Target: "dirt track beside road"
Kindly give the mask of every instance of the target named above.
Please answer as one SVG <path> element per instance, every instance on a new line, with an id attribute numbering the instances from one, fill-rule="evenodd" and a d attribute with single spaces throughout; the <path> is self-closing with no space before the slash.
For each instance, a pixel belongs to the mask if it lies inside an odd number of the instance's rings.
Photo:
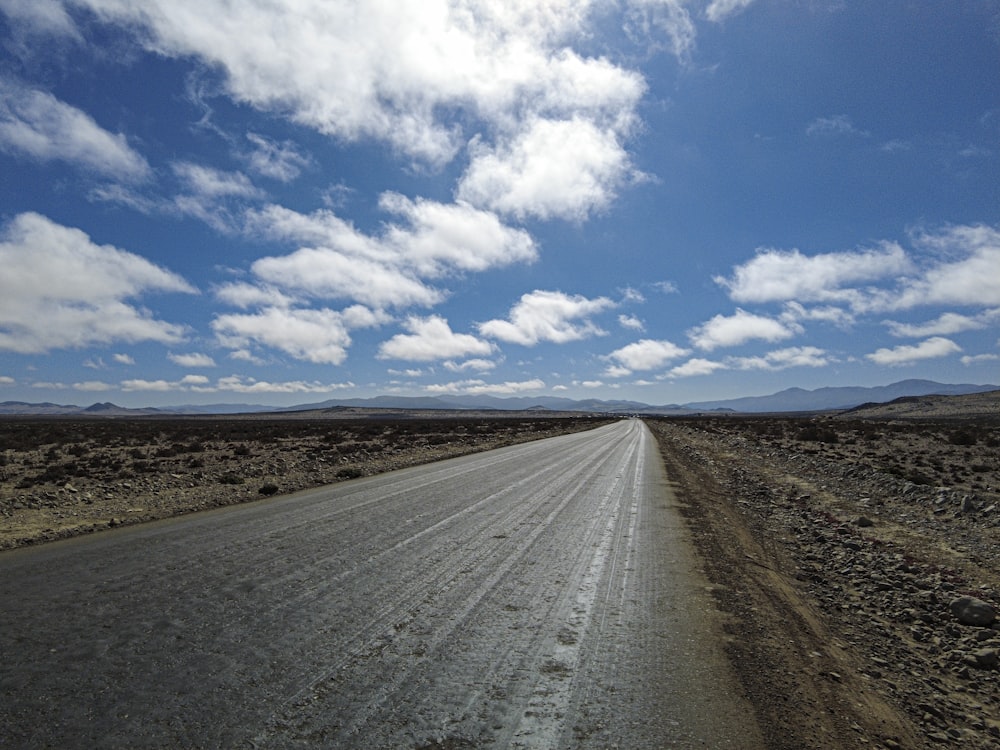
<path id="1" fill-rule="evenodd" d="M 692 420 L 647 420 L 660 442 L 668 475 L 674 481 L 720 607 L 728 613 L 729 654 L 770 735 L 766 738 L 771 748 L 932 747 L 995 748 L 1000 742 L 1000 677 L 995 660 L 1000 646 L 1000 622 L 984 628 L 959 623 L 949 605 L 963 595 L 1000 605 L 1000 513 L 997 509 L 1000 466 L 995 425 L 980 423 L 905 423 L 763 418 L 707 418 Z"/>

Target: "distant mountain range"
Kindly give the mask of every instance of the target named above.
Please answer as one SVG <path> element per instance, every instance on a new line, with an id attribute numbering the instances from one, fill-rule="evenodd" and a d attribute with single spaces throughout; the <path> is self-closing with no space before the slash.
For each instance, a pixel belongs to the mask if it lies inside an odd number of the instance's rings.
<path id="1" fill-rule="evenodd" d="M 581 400 L 553 397 L 522 397 L 502 398 L 487 396 L 400 397 L 385 396 L 363 399 L 335 399 L 292 407 L 275 407 L 247 404 L 223 404 L 135 409 L 120 407 L 110 403 L 99 403 L 86 407 L 53 404 L 10 401 L 0 403 L 0 415 L 71 415 L 90 416 L 195 415 L 305 411 L 331 409 L 340 407 L 423 410 L 571 411 L 575 412 L 683 415 L 710 412 L 756 413 L 811 412 L 850 409 L 866 403 L 885 403 L 903 397 L 934 395 L 961 395 L 1000 390 L 999 385 L 944 384 L 926 380 L 904 380 L 887 386 L 871 387 L 827 387 L 814 390 L 791 388 L 766 396 L 656 406 L 634 401 Z"/>

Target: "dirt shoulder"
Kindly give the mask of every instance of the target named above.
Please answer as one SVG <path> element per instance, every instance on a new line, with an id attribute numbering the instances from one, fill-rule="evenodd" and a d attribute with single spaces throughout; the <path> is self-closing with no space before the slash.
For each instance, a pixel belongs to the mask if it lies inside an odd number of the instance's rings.
<path id="1" fill-rule="evenodd" d="M 1000 628 L 962 625 L 949 608 L 952 601 L 966 595 L 997 604 L 999 516 L 990 507 L 995 495 L 980 471 L 974 481 L 979 491 L 915 484 L 901 478 L 918 447 L 931 462 L 954 447 L 925 424 L 906 429 L 911 451 L 901 465 L 882 463 L 881 451 L 855 439 L 859 424 L 824 425 L 826 444 L 811 439 L 817 424 L 802 420 L 646 420 L 659 440 L 668 475 L 674 481 L 720 607 L 727 615 L 728 653 L 773 748 L 922 748 L 953 744 L 969 748 L 993 748 L 1000 742 L 1000 675 L 996 667 Z M 996 470 L 996 451 L 983 436 L 973 448 Z M 874 443 L 884 449 L 887 437 L 881 433 Z M 873 453 L 866 464 L 857 451 Z"/>

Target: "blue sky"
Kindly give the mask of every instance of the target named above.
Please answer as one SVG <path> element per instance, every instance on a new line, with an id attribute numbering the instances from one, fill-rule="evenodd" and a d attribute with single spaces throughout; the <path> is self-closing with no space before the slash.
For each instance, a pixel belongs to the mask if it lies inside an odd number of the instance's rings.
<path id="1" fill-rule="evenodd" d="M 866 2 L 809 0 L 568 0 L 341 2 L 329 0 L 0 0 L 0 400 L 156 405 L 232 402 L 286 405 L 343 397 L 458 394 L 626 399 L 662 404 L 770 393 L 791 386 L 881 385 L 907 378 L 1000 383 L 1000 4 L 983 0 Z"/>

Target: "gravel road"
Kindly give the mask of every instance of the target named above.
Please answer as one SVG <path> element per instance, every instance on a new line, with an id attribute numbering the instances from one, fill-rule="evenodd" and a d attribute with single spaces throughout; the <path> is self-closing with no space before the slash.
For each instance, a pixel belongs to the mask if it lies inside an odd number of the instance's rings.
<path id="1" fill-rule="evenodd" d="M 723 655 L 722 628 L 649 431 L 640 421 L 624 421 L 604 427 L 240 506 L 0 554 L 0 736 L 9 747 L 121 747 L 552 748 L 667 747 L 760 748 L 760 732 Z"/>

